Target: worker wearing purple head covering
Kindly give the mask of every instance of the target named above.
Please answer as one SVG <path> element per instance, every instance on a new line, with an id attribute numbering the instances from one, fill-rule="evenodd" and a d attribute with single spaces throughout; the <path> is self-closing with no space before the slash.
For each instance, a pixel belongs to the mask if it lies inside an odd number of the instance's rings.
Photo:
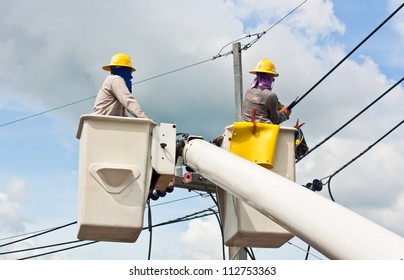
<path id="1" fill-rule="evenodd" d="M 263 58 L 257 65 L 255 69 L 249 72 L 249 73 L 257 75 L 249 88 L 247 89 L 242 107 L 242 119 L 245 121 L 252 121 L 253 110 L 255 109 L 255 121 L 265 123 L 279 124 L 288 119 L 291 112 L 287 108 L 279 102 L 278 97 L 272 90 L 275 78 L 280 75 L 276 72 L 274 64 L 269 59 Z"/>

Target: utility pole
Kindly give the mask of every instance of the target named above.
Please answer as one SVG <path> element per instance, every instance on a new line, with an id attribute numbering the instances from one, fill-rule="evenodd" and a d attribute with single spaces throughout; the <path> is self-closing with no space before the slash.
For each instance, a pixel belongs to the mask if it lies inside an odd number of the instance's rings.
<path id="1" fill-rule="evenodd" d="M 236 121 L 241 121 L 241 109 L 243 98 L 243 90 L 242 71 L 241 50 L 241 44 L 239 42 L 232 44 L 233 48 L 233 63 L 234 73 L 235 95 L 235 107 Z"/>
<path id="2" fill-rule="evenodd" d="M 242 71 L 241 48 L 241 44 L 239 42 L 232 44 L 233 48 L 232 50 L 233 54 L 233 63 L 234 73 L 235 95 L 235 115 L 236 113 L 235 120 L 237 121 L 241 121 L 241 109 L 243 98 L 243 90 Z M 247 254 L 245 249 L 240 247 L 229 247 L 229 260 L 247 260 Z"/>

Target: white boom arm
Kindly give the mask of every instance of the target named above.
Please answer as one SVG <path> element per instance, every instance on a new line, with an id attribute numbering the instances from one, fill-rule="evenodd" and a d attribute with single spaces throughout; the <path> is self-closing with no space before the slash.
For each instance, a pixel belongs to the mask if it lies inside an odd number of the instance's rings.
<path id="1" fill-rule="evenodd" d="M 307 243 L 330 259 L 404 259 L 404 238 L 367 219 L 344 207 L 313 192 L 290 180 L 203 140 L 197 139 L 188 142 L 183 151 L 184 162 L 189 166 L 228 192 L 237 197 L 274 221 Z"/>

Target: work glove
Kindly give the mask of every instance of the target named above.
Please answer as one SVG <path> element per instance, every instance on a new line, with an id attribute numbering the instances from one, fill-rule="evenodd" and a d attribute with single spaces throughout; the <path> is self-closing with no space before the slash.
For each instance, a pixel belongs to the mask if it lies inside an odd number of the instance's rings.
<path id="1" fill-rule="evenodd" d="M 285 115 L 288 120 L 290 115 L 291 114 L 291 110 L 290 110 L 285 106 L 283 106 L 279 111 Z"/>

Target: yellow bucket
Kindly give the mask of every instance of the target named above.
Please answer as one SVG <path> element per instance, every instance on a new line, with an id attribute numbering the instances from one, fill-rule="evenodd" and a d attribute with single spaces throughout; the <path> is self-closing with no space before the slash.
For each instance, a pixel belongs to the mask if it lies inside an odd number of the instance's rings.
<path id="1" fill-rule="evenodd" d="M 251 161 L 268 169 L 272 169 L 273 167 L 279 130 L 279 125 L 260 123 L 256 123 L 254 128 L 254 123 L 250 122 L 235 122 L 230 145 L 230 152 Z"/>

